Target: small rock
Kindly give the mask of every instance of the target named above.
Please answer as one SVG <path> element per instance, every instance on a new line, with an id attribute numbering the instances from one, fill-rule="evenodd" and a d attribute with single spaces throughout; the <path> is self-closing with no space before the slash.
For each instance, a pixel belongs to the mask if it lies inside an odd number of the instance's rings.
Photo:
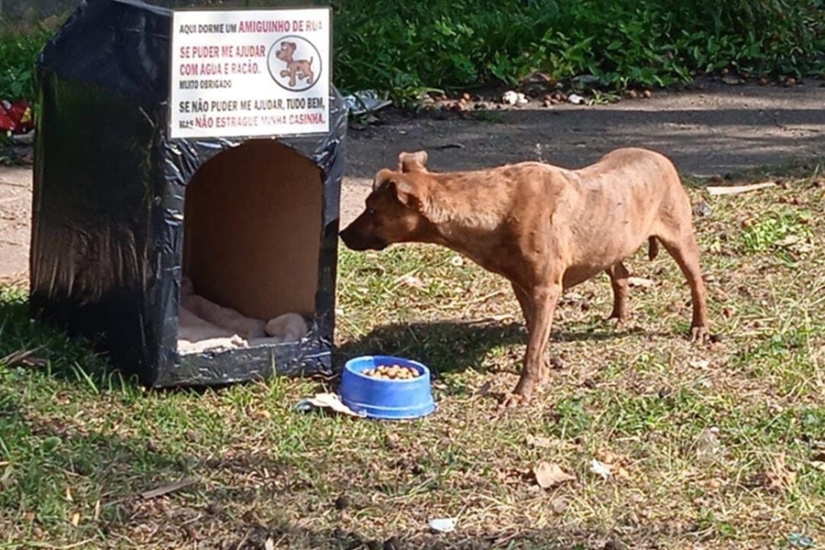
<path id="1" fill-rule="evenodd" d="M 506 104 L 513 105 L 522 105 L 528 103 L 528 101 L 523 93 L 517 92 L 511 90 L 504 93 L 502 97 L 502 102 Z"/>
<path id="2" fill-rule="evenodd" d="M 400 550 L 401 546 L 400 542 L 396 536 L 393 536 L 385 541 L 383 545 L 383 550 Z"/>
<path id="3" fill-rule="evenodd" d="M 577 94 L 570 94 L 567 99 L 570 103 L 577 105 L 584 104 L 585 102 L 585 98 Z"/>
<path id="4" fill-rule="evenodd" d="M 349 498 L 345 495 L 340 495 L 335 499 L 334 505 L 337 510 L 342 510 L 346 509 L 349 505 Z"/>
<path id="5" fill-rule="evenodd" d="M 624 550 L 627 548 L 626 545 L 619 540 L 614 538 L 608 541 L 604 546 L 604 550 Z"/>
<path id="6" fill-rule="evenodd" d="M 597 386 L 597 382 L 592 378 L 588 378 L 584 380 L 583 384 L 586 388 L 591 389 L 595 389 Z"/>
<path id="7" fill-rule="evenodd" d="M 705 201 L 701 201 L 693 207 L 693 211 L 694 215 L 702 217 L 710 215 L 712 211 L 711 207 Z"/>
<path id="8" fill-rule="evenodd" d="M 257 524 L 259 523 L 258 519 L 256 515 L 253 510 L 248 510 L 242 515 L 241 519 L 245 522 L 249 524 Z"/>
<path id="9" fill-rule="evenodd" d="M 649 98 L 653 95 L 652 94 L 651 90 L 644 90 L 643 95 L 645 98 Z"/>
<path id="10" fill-rule="evenodd" d="M 207 505 L 206 510 L 207 513 L 214 516 L 222 514 L 223 509 L 222 505 L 214 502 Z"/>
<path id="11" fill-rule="evenodd" d="M 398 448 L 399 444 L 399 439 L 397 435 L 393 434 L 388 434 L 385 438 L 385 444 L 386 448 L 390 450 L 394 450 Z"/>
<path id="12" fill-rule="evenodd" d="M 716 344 L 720 344 L 723 340 L 723 339 L 722 335 L 718 334 L 712 334 L 709 339 L 711 343 Z"/>
<path id="13" fill-rule="evenodd" d="M 557 356 L 553 356 L 552 358 L 551 356 L 549 363 L 552 368 L 558 370 L 560 370 L 564 368 L 564 363 L 561 358 Z"/>
<path id="14" fill-rule="evenodd" d="M 437 519 L 433 519 L 428 522 L 430 529 L 435 532 L 444 533 L 448 533 L 454 531 L 457 523 L 457 518 L 439 518 Z"/>
<path id="15" fill-rule="evenodd" d="M 766 78 L 762 77 L 757 80 L 757 84 L 761 86 L 764 86 L 768 84 L 768 80 Z"/>
<path id="16" fill-rule="evenodd" d="M 628 99 L 636 99 L 638 96 L 637 92 L 634 90 L 628 90 L 625 95 Z"/>
<path id="17" fill-rule="evenodd" d="M 550 507 L 553 512 L 557 514 L 560 514 L 566 511 L 568 507 L 568 503 L 561 498 L 557 498 L 550 503 Z"/>

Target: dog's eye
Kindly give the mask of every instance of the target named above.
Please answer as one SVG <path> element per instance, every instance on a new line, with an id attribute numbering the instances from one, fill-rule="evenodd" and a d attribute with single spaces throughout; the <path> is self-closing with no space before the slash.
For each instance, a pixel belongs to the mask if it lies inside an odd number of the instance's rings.
<path id="1" fill-rule="evenodd" d="M 376 211 L 374 209 L 370 208 L 367 209 L 367 214 L 372 216 L 376 214 Z"/>

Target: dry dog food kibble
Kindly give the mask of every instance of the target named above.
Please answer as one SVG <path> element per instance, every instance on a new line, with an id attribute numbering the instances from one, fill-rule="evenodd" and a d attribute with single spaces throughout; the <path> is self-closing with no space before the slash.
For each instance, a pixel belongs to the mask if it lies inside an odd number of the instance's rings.
<path id="1" fill-rule="evenodd" d="M 399 365 L 382 365 L 374 368 L 363 371 L 363 374 L 370 377 L 382 379 L 397 380 L 406 380 L 416 378 L 420 376 L 418 370 L 412 367 L 408 367 Z"/>

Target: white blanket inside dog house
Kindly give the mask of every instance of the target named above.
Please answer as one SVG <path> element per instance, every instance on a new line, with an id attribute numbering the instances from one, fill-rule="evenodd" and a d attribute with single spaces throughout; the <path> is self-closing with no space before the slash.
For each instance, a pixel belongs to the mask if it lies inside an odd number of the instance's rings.
<path id="1" fill-rule="evenodd" d="M 308 332 L 308 326 L 303 317 L 296 313 L 288 313 L 266 321 L 245 316 L 234 309 L 221 306 L 196 294 L 191 281 L 188 277 L 183 277 L 181 287 L 181 300 L 179 316 L 178 349 L 180 353 L 196 353 L 208 350 L 237 348 L 267 344 L 277 344 L 300 341 Z"/>

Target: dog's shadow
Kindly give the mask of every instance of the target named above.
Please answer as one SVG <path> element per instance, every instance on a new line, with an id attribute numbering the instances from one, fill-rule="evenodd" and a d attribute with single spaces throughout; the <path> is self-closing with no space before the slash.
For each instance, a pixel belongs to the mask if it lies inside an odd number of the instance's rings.
<path id="1" fill-rule="evenodd" d="M 472 322 L 440 321 L 435 322 L 401 323 L 379 326 L 361 338 L 344 343 L 336 348 L 336 362 L 342 364 L 347 360 L 360 355 L 387 355 L 403 357 L 423 362 L 436 374 L 462 371 L 469 368 L 483 370 L 484 357 L 497 348 L 511 348 L 502 352 L 512 354 L 519 345 L 517 355 L 510 355 L 519 364 L 527 341 L 527 331 L 522 323 Z M 629 336 L 630 332 L 606 327 L 591 330 L 553 331 L 549 355 L 553 356 L 552 341 L 601 341 Z"/>

